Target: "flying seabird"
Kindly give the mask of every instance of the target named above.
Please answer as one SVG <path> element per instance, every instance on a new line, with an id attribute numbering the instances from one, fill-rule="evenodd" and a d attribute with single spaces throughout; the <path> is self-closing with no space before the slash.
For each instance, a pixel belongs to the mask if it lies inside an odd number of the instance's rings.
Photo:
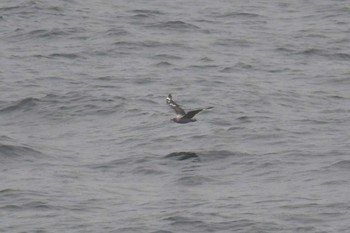
<path id="1" fill-rule="evenodd" d="M 203 110 L 205 110 L 213 108 L 214 107 L 210 107 L 196 110 L 190 111 L 186 113 L 181 107 L 172 100 L 172 96 L 170 93 L 166 99 L 166 103 L 176 112 L 176 118 L 170 119 L 177 123 L 187 123 L 196 121 L 197 120 L 193 118 L 195 115 Z"/>

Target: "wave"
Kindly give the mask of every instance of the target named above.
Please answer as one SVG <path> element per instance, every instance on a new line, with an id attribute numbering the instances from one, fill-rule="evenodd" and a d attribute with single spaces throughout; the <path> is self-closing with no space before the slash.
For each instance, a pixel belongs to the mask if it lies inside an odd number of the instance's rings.
<path id="1" fill-rule="evenodd" d="M 20 205 L 11 204 L 2 206 L 1 209 L 6 210 L 40 210 L 40 211 L 52 209 L 56 209 L 56 207 L 53 207 L 49 205 L 44 202 L 40 201 L 34 201 L 30 202 Z"/>
<path id="2" fill-rule="evenodd" d="M 172 231 L 162 230 L 159 230 L 151 232 L 152 233 L 174 233 Z"/>
<path id="3" fill-rule="evenodd" d="M 41 152 L 30 147 L 29 146 L 17 145 L 6 144 L 0 143 L 0 161 L 2 162 L 17 159 L 15 160 L 22 159 L 25 161 L 28 161 L 38 157 L 38 156 L 42 156 Z"/>
<path id="4" fill-rule="evenodd" d="M 165 158 L 169 158 L 181 161 L 184 160 L 189 160 L 193 159 L 197 161 L 203 160 L 208 161 L 229 158 L 233 156 L 247 156 L 247 154 L 243 153 L 221 150 L 216 151 L 215 150 L 213 151 L 190 152 L 183 152 L 185 151 L 179 152 L 173 152 L 163 157 Z"/>
<path id="5" fill-rule="evenodd" d="M 110 28 L 112 29 L 108 29 L 105 33 L 105 35 L 110 36 L 120 36 L 129 35 L 130 33 L 130 32 L 124 29 L 116 28 Z"/>
<path id="6" fill-rule="evenodd" d="M 25 16 L 31 13 L 33 14 L 38 12 L 39 11 L 56 14 L 63 12 L 63 8 L 57 6 L 53 6 L 52 4 L 46 2 L 30 1 L 22 1 L 16 2 L 12 1 L 11 3 L 17 4 L 18 5 L 0 7 L 0 12 L 2 13 L 3 12 L 7 14 L 16 14 L 21 15 L 21 14 Z"/>
<path id="7" fill-rule="evenodd" d="M 237 72 L 239 70 L 252 70 L 253 68 L 253 66 L 252 65 L 241 62 L 239 62 L 233 66 L 223 68 L 220 72 L 225 73 L 230 73 Z"/>
<path id="8" fill-rule="evenodd" d="M 152 40 L 138 41 L 132 41 L 126 40 L 128 41 L 118 41 L 113 43 L 113 45 L 122 48 L 130 49 L 149 48 L 184 48 L 184 45 L 176 43 L 169 43 L 156 41 Z"/>
<path id="9" fill-rule="evenodd" d="M 157 54 L 159 55 L 156 55 L 152 58 L 159 59 L 164 59 L 175 60 L 179 60 L 184 58 L 178 56 L 167 54 Z"/>
<path id="10" fill-rule="evenodd" d="M 25 98 L 10 105 L 2 108 L 1 110 L 0 108 L 0 113 L 6 113 L 15 111 L 20 110 L 26 111 L 31 109 L 37 105 L 39 100 L 39 99 L 31 97 L 27 97 L 29 98 Z"/>
<path id="11" fill-rule="evenodd" d="M 170 63 L 165 61 L 162 61 L 156 64 L 155 65 L 155 66 L 160 67 L 166 67 L 174 65 Z"/>
<path id="12" fill-rule="evenodd" d="M 245 39 L 219 39 L 213 42 L 213 46 L 233 47 L 246 48 L 253 46 L 253 42 Z"/>
<path id="13" fill-rule="evenodd" d="M 192 152 L 174 152 L 172 153 L 171 153 L 165 156 L 165 158 L 169 158 L 181 161 L 184 160 L 194 159 L 199 162 L 200 158 L 196 153 Z"/>
<path id="14" fill-rule="evenodd" d="M 327 166 L 330 168 L 336 168 L 345 169 L 349 170 L 350 168 L 350 160 L 343 160 L 332 164 L 333 165 Z"/>
<path id="15" fill-rule="evenodd" d="M 168 21 L 154 24 L 147 26 L 149 27 L 157 29 L 173 30 L 182 31 L 191 29 L 192 30 L 197 30 L 201 29 L 200 27 L 193 24 L 188 23 L 178 20 L 176 21 Z"/>
<path id="16" fill-rule="evenodd" d="M 85 29 L 84 28 L 76 27 L 70 27 L 66 28 L 62 28 L 44 29 L 38 29 L 29 31 L 25 31 L 21 29 L 15 30 L 15 34 L 13 35 L 8 36 L 7 39 L 10 39 L 13 43 L 13 41 L 18 42 L 25 40 L 47 39 L 51 39 L 70 36 L 70 37 L 74 35 L 84 33 Z"/>
<path id="17" fill-rule="evenodd" d="M 49 55 L 46 57 L 51 58 L 62 58 L 60 57 L 65 58 L 72 59 L 83 58 L 83 57 L 75 53 L 54 53 Z"/>
<path id="18" fill-rule="evenodd" d="M 230 13 L 220 14 L 215 14 L 214 17 L 221 18 L 252 18 L 263 17 L 260 15 L 255 13 L 239 12 L 228 12 Z"/>
<path id="19" fill-rule="evenodd" d="M 350 54 L 344 53 L 336 53 L 330 52 L 326 50 L 321 49 L 311 48 L 312 49 L 307 49 L 300 52 L 298 52 L 296 53 L 300 55 L 313 56 L 318 56 L 333 60 L 342 61 L 350 61 Z"/>
<path id="20" fill-rule="evenodd" d="M 148 18 L 152 18 L 157 16 L 164 15 L 164 13 L 160 11 L 156 10 L 148 10 L 142 9 L 138 9 L 136 10 L 132 10 L 131 13 L 134 13 L 133 18 L 143 18 L 141 19 Z"/>
<path id="21" fill-rule="evenodd" d="M 54 94 L 48 94 L 40 98 L 29 97 L 13 102 L 7 104 L 7 105 L 0 107 L 0 114 L 31 112 L 39 114 L 42 117 L 54 117 L 54 118 L 78 116 L 85 115 L 108 114 L 113 113 L 122 107 L 125 100 L 125 98 L 117 96 L 97 96 L 93 97 L 81 92 L 68 92 L 60 95 Z M 20 117 L 24 117 L 24 115 L 19 115 Z"/>

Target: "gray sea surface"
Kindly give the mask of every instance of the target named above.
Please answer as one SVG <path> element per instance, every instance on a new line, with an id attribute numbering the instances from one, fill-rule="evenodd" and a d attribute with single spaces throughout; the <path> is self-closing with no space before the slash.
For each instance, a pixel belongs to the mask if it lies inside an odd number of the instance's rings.
<path id="1" fill-rule="evenodd" d="M 299 0 L 215 1 L 153 0 L 149 1 L 77 0 L 5 0 L 0 3 L 0 232 L 94 232 L 152 233 L 205 232 L 281 233 L 310 232 L 314 233 L 349 232 L 350 222 L 350 2 L 346 0 Z M 197 121 L 189 124 L 176 124 L 170 120 L 175 114 L 164 101 L 169 93 L 186 110 L 214 106 L 196 115 Z"/>

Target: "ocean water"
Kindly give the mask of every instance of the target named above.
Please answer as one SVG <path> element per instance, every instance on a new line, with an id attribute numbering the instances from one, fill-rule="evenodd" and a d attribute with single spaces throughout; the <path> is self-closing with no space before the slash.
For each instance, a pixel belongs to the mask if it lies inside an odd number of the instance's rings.
<path id="1" fill-rule="evenodd" d="M 174 1 L 51 0 L 14 0 L 0 2 L 0 232 L 121 232 L 125 233 L 232 232 L 266 233 L 279 232 L 348 232 L 350 227 L 350 4 L 347 0 L 245 1 Z M 214 106 L 212 110 L 200 112 L 195 123 L 177 124 L 171 121 L 175 113 L 164 103 L 168 93 L 187 110 Z"/>

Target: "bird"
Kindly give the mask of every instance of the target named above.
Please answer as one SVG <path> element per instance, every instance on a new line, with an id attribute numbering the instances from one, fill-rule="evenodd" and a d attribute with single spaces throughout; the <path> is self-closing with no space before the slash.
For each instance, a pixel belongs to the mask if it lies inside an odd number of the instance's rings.
<path id="1" fill-rule="evenodd" d="M 214 107 L 211 107 L 200 109 L 190 111 L 186 113 L 178 104 L 173 101 L 172 96 L 173 95 L 169 94 L 166 99 L 166 103 L 176 112 L 176 117 L 172 119 L 171 120 L 177 123 L 185 123 L 194 122 L 197 120 L 193 118 L 196 114 L 204 110 L 211 109 Z"/>

